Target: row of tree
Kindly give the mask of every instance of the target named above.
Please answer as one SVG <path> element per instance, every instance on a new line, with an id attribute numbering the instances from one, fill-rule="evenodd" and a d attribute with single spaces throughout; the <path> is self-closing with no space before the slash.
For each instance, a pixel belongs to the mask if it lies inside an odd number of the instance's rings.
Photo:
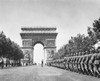
<path id="1" fill-rule="evenodd" d="M 10 38 L 7 38 L 3 32 L 1 32 L 0 35 L 0 57 L 7 58 L 12 60 L 16 60 L 16 61 L 21 59 L 22 57 L 23 59 L 23 53 L 21 49 L 18 44 L 10 40 Z"/>
<path id="2" fill-rule="evenodd" d="M 85 54 L 89 54 L 92 50 L 92 53 L 95 49 L 94 46 L 99 40 L 100 42 L 100 17 L 98 20 L 94 20 L 93 27 L 88 27 L 87 32 L 88 32 L 88 36 L 86 36 L 83 34 L 84 35 L 79 34 L 78 33 L 76 37 L 71 37 L 71 38 L 68 43 L 68 44 L 65 45 L 60 48 L 57 53 L 56 52 L 53 58 L 55 59 L 62 58 L 66 56 L 80 55 Z"/>

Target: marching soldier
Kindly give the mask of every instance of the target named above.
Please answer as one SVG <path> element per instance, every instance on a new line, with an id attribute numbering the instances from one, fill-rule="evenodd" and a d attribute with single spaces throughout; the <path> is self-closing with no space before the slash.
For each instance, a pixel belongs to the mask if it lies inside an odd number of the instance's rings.
<path id="1" fill-rule="evenodd" d="M 83 57 L 83 62 L 82 60 L 83 64 L 84 65 L 82 65 L 84 70 L 84 74 L 88 73 L 86 71 L 86 67 L 85 69 L 86 65 L 85 63 L 86 57 Z"/>
<path id="2" fill-rule="evenodd" d="M 81 59 L 82 58 L 78 57 L 78 62 L 77 60 L 78 65 L 77 69 L 78 67 L 78 73 L 81 73 L 80 65 L 80 61 Z"/>
<path id="3" fill-rule="evenodd" d="M 94 68 L 93 63 L 94 59 L 94 55 L 92 55 L 90 60 L 89 61 L 89 69 L 91 73 L 92 76 L 94 76 L 94 73 L 93 66 Z"/>
<path id="4" fill-rule="evenodd" d="M 85 57 L 82 57 L 81 66 L 83 75 L 84 74 L 86 74 L 85 65 L 84 60 L 85 62 Z"/>
<path id="5" fill-rule="evenodd" d="M 90 65 L 89 61 L 91 60 L 92 55 L 89 55 L 88 57 L 87 66 L 89 75 L 93 75 L 91 74 L 91 70 L 89 69 Z"/>
<path id="6" fill-rule="evenodd" d="M 95 55 L 94 66 L 94 72 L 96 77 L 100 77 L 100 55 Z"/>

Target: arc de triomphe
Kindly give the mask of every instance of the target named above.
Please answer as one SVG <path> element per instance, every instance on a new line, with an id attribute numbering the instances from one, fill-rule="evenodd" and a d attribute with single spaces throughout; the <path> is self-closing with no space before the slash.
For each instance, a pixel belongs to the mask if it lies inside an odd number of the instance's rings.
<path id="1" fill-rule="evenodd" d="M 52 61 L 52 56 L 53 56 L 56 50 L 56 38 L 58 33 L 56 31 L 56 27 L 23 27 L 21 28 L 22 32 L 20 33 L 22 40 L 22 50 L 24 54 L 24 59 L 28 58 L 27 59 L 31 62 L 29 63 L 34 63 L 34 47 L 37 43 L 41 43 L 43 45 L 44 49 L 44 63 L 48 63 L 51 59 Z"/>

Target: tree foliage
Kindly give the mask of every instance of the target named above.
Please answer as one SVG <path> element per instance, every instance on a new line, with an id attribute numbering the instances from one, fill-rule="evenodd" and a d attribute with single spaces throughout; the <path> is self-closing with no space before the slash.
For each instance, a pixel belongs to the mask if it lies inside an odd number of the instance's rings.
<path id="1" fill-rule="evenodd" d="M 93 50 L 93 45 L 95 45 L 99 39 L 100 42 L 100 17 L 98 20 L 94 20 L 93 25 L 93 27 L 88 27 L 87 32 L 88 32 L 88 36 L 86 36 L 83 34 L 84 35 L 79 34 L 78 33 L 76 37 L 71 37 L 71 38 L 68 43 L 69 44 L 66 44 L 60 48 L 56 54 L 55 54 L 54 58 L 57 58 L 55 59 L 60 58 L 64 58 L 66 56 L 80 55 L 84 54 L 88 54 L 92 51 L 90 50 Z"/>
<path id="2" fill-rule="evenodd" d="M 9 39 L 11 38 L 7 38 L 3 32 L 1 32 L 0 35 L 0 57 L 8 58 L 14 60 L 21 60 L 19 59 L 23 58 L 23 53 L 20 47 L 18 46 L 20 45 L 18 45 L 14 42 Z"/>
<path id="3" fill-rule="evenodd" d="M 100 17 L 98 20 L 94 20 L 93 25 L 93 27 L 88 27 L 88 33 L 90 37 L 95 41 L 93 42 L 97 42 L 97 40 L 100 40 Z"/>

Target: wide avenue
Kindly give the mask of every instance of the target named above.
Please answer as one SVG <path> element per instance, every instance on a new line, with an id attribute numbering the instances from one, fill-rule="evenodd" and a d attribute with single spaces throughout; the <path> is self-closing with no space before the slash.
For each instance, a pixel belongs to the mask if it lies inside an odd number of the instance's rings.
<path id="1" fill-rule="evenodd" d="M 93 77 L 89 76 L 76 73 L 67 71 L 68 70 L 58 69 L 58 68 L 43 66 L 45 67 L 37 66 L 27 66 L 23 67 L 16 67 L 12 68 L 14 67 L 7 69 L 9 68 L 4 69 L 0 69 L 0 81 L 100 81 L 100 79 L 98 78 Z"/>

